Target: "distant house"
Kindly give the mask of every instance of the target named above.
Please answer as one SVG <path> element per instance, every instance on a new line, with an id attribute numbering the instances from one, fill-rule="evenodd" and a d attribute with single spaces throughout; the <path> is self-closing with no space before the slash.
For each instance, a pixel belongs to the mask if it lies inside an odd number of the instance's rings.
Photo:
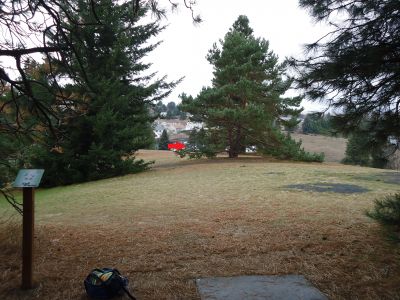
<path id="1" fill-rule="evenodd" d="M 189 136 L 188 134 L 184 133 L 177 133 L 179 134 L 174 134 L 170 135 L 170 137 L 169 138 L 171 142 L 179 142 L 184 143 L 188 142 Z"/>
<path id="2" fill-rule="evenodd" d="M 171 140 L 171 136 L 180 134 L 181 133 L 186 135 L 182 136 L 179 136 L 178 140 L 179 139 L 187 139 L 187 134 L 184 134 L 194 129 L 200 129 L 203 125 L 202 123 L 187 121 L 189 120 L 169 119 L 156 119 L 153 124 L 153 128 L 154 134 L 156 138 L 159 138 L 164 130 L 166 130 Z"/>
<path id="3" fill-rule="evenodd" d="M 198 130 L 202 128 L 204 125 L 204 123 L 198 122 L 194 122 L 188 121 L 185 128 L 186 131 L 192 131 L 194 129 Z"/>

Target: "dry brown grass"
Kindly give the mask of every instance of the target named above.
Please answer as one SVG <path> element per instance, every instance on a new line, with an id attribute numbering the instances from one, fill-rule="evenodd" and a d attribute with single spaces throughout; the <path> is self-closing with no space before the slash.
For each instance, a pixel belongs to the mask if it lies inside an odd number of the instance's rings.
<path id="1" fill-rule="evenodd" d="M 163 153 L 146 153 L 147 157 L 163 155 L 164 160 L 157 168 L 144 173 L 84 184 L 41 191 L 37 193 L 36 279 L 39 287 L 31 292 L 19 292 L 20 274 L 20 260 L 16 236 L 18 231 L 1 228 L 3 234 L 7 232 L 0 245 L 1 278 L 0 299 L 85 299 L 82 281 L 93 267 L 116 267 L 133 281 L 138 299 L 199 299 L 192 279 L 199 277 L 256 274 L 303 274 L 331 299 L 400 299 L 400 283 L 399 248 L 385 240 L 378 226 L 364 215 L 364 211 L 372 206 L 372 199 L 398 190 L 398 186 L 368 179 L 380 174 L 380 170 L 328 164 L 311 164 L 275 162 L 252 158 L 233 161 L 222 159 L 211 161 L 182 161 L 172 164 L 175 159 L 169 152 Z M 356 184 L 370 189 L 369 193 L 345 195 L 286 190 L 284 184 L 331 182 Z"/>

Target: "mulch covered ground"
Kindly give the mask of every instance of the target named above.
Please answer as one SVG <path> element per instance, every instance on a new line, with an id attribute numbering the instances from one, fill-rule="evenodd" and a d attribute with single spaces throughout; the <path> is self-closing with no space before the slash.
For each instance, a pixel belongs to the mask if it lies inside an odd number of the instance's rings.
<path id="1" fill-rule="evenodd" d="M 105 224 L 101 226 L 39 226 L 37 230 L 35 273 L 38 288 L 30 292 L 22 292 L 17 289 L 20 283 L 20 246 L 13 237 L 8 245 L 3 242 L 0 254 L 1 262 L 1 299 L 85 299 L 82 281 L 93 267 L 116 267 L 129 278 L 139 299 L 198 299 L 193 279 L 197 277 L 260 274 L 303 274 L 331 299 L 398 299 L 400 295 L 399 251 L 394 249 L 390 244 L 383 242 L 375 225 L 355 224 L 344 224 L 330 220 L 324 222 L 323 231 L 320 222 L 309 222 L 305 224 L 292 224 L 283 228 L 274 222 L 266 221 L 272 217 L 264 213 L 249 216 L 239 210 L 228 209 L 222 212 L 207 214 L 202 221 L 180 223 L 178 219 L 174 226 L 131 226 L 116 224 Z"/>

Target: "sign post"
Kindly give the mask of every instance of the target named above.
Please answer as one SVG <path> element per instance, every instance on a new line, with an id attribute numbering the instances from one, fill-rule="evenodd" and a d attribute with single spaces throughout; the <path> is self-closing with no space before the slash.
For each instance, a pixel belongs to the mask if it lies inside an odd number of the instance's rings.
<path id="1" fill-rule="evenodd" d="M 20 170 L 12 187 L 23 187 L 23 229 L 22 252 L 22 289 L 31 289 L 34 287 L 33 280 L 33 261 L 34 239 L 34 188 L 39 186 L 40 181 L 44 172 L 42 169 L 24 169 Z"/>

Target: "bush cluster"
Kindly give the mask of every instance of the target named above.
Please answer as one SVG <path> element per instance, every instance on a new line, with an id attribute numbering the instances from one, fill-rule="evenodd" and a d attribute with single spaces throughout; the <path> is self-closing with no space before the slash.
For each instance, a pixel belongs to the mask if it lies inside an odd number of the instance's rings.
<path id="1" fill-rule="evenodd" d="M 388 226 L 395 226 L 396 230 L 400 230 L 400 193 L 396 193 L 385 197 L 382 199 L 376 199 L 374 203 L 374 208 L 366 213 L 369 217 L 377 221 L 383 225 Z"/>

